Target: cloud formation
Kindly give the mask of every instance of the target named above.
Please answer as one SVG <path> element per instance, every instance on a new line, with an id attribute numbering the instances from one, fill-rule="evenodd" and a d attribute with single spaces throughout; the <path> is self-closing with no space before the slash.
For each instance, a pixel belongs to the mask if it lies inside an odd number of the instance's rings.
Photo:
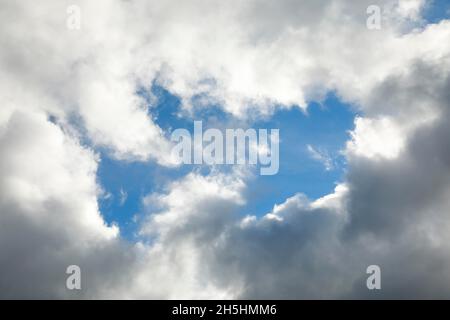
<path id="1" fill-rule="evenodd" d="M 375 1 L 384 8 L 382 31 L 372 31 L 365 28 L 366 9 L 373 1 L 200 1 L 77 1 L 83 17 L 81 31 L 66 29 L 67 5 L 64 1 L 48 1 L 39 4 L 26 1 L 2 1 L 0 13 L 0 95 L 1 99 L 0 118 L 0 296 L 4 298 L 254 298 L 438 298 L 450 296 L 448 220 L 450 184 L 449 180 L 450 20 L 426 26 L 421 16 L 426 1 Z M 169 184 L 162 192 L 145 196 L 139 243 L 130 243 L 121 237 L 117 226 L 106 224 L 96 203 L 103 190 L 96 179 L 100 147 L 110 156 L 123 161 L 153 161 L 162 166 L 173 166 L 165 133 L 151 118 L 147 103 L 138 92 L 148 91 L 155 82 L 181 98 L 183 111 L 190 112 L 216 104 L 239 119 L 270 115 L 278 108 L 307 108 L 308 102 L 321 99 L 331 90 L 361 112 L 345 150 L 349 172 L 333 194 L 311 201 L 300 192 L 261 217 L 238 214 L 245 201 L 244 193 L 251 173 L 241 169 L 226 173 L 214 170 L 207 175 L 193 172 Z M 83 290 L 74 294 L 65 289 L 65 268 L 71 264 L 79 264 L 83 271 Z M 382 266 L 383 290 L 374 294 L 365 288 L 365 268 L 372 263 Z"/>

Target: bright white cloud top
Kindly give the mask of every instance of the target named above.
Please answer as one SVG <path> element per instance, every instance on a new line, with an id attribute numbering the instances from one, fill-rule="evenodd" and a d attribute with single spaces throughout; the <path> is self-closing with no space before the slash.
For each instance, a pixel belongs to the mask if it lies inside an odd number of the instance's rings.
<path id="1" fill-rule="evenodd" d="M 450 297 L 450 125 L 450 19 L 427 25 L 422 14 L 430 4 L 423 0 L 201 1 L 51 1 L 3 1 L 0 5 L 0 264 L 0 298 L 326 298 L 373 297 L 365 286 L 367 265 L 379 264 L 383 271 L 383 289 L 376 295 L 388 298 Z M 260 117 L 270 118 L 278 109 L 299 108 L 306 110 L 309 102 L 322 100 L 330 91 L 360 112 L 344 152 L 348 165 L 346 177 L 333 193 L 317 200 L 306 199 L 301 190 L 264 216 L 242 215 L 239 210 L 247 201 L 245 191 L 253 173 L 240 167 L 224 173 L 217 168 L 204 175 L 196 170 L 168 184 L 165 189 L 142 198 L 146 210 L 140 213 L 140 241 L 134 244 L 121 236 L 118 226 L 106 224 L 97 203 L 104 190 L 96 178 L 101 148 L 118 161 L 150 161 L 161 167 L 174 167 L 170 141 L 148 112 L 149 105 L 138 90 L 148 90 L 154 82 L 180 98 L 186 114 L 218 105 L 238 121 L 250 122 Z M 66 266 L 79 264 L 83 271 L 83 291 L 71 292 L 65 288 Z M 367 6 L 376 4 L 383 8 L 381 30 L 366 29 Z M 81 10 L 81 30 L 67 29 L 67 7 L 75 3 Z M 311 147 L 319 161 L 329 161 Z"/>

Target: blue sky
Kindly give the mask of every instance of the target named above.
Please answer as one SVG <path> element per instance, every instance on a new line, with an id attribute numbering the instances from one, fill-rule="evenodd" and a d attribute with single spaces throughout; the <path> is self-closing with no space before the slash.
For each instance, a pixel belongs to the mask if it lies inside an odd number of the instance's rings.
<path id="1" fill-rule="evenodd" d="M 252 128 L 280 129 L 280 168 L 278 174 L 271 176 L 262 176 L 257 174 L 249 181 L 245 196 L 247 204 L 241 208 L 242 214 L 262 215 L 271 211 L 275 203 L 282 203 L 287 198 L 301 192 L 314 199 L 332 192 L 337 182 L 342 181 L 345 170 L 345 162 L 341 152 L 348 138 L 349 130 L 352 130 L 355 113 L 350 106 L 344 104 L 331 92 L 322 103 L 311 103 L 306 113 L 296 106 L 289 109 L 280 109 L 268 120 L 260 120 L 250 124 Z M 161 191 L 170 182 L 185 175 L 193 170 L 202 170 L 206 173 L 210 168 L 191 165 L 186 165 L 176 168 L 166 168 L 156 165 L 152 162 L 126 162 L 114 160 L 103 151 L 98 172 L 98 180 L 108 195 L 100 200 L 101 211 L 108 223 L 114 222 L 118 224 L 123 235 L 128 238 L 133 238 L 137 226 L 132 217 L 142 212 L 142 198 L 150 193 Z M 151 99 L 148 99 L 149 111 L 157 124 L 168 133 L 177 128 L 185 128 L 192 132 L 194 120 L 202 120 L 205 127 L 231 128 L 235 127 L 248 128 L 248 124 L 239 121 L 221 111 L 218 107 L 210 107 L 205 111 L 198 111 L 190 116 L 180 116 L 180 100 L 158 85 L 153 85 L 151 91 L 157 98 L 157 105 L 151 105 Z M 333 162 L 333 167 L 330 171 L 320 162 L 314 159 L 308 151 L 308 145 L 329 155 Z M 148 96 L 145 91 L 141 91 L 141 96 Z"/>
<path id="2" fill-rule="evenodd" d="M 429 23 L 436 23 L 440 21 L 449 17 L 450 17 L 450 1 L 448 0 L 433 0 L 433 1 L 429 7 L 425 10 L 424 17 L 427 21 Z"/>
<path id="3" fill-rule="evenodd" d="M 272 209 L 274 203 L 282 203 L 288 197 L 300 192 L 313 199 L 323 196 L 333 191 L 336 183 L 342 181 L 345 169 L 345 161 L 341 153 L 348 138 L 349 130 L 353 129 L 353 121 L 355 114 L 350 106 L 343 104 L 331 93 L 323 103 L 310 103 L 306 114 L 298 108 L 278 111 L 270 121 L 261 122 L 256 125 L 268 128 L 280 128 L 280 169 L 278 174 L 273 176 L 259 176 L 249 183 L 249 205 L 245 209 L 256 215 L 267 213 Z M 313 159 L 307 150 L 308 145 L 327 153 L 333 161 L 334 167 L 328 171 L 323 164 Z"/>

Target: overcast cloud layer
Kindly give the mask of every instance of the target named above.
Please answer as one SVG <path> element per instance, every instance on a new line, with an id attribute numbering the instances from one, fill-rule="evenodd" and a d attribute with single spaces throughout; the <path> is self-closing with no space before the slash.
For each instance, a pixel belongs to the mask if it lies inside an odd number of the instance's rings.
<path id="1" fill-rule="evenodd" d="M 426 25 L 420 15 L 427 2 L 419 0 L 353 1 L 255 1 L 40 1 L 3 1 L 0 8 L 0 298 L 423 298 L 450 298 L 450 20 Z M 118 226 L 106 224 L 97 204 L 103 190 L 96 177 L 101 148 L 118 161 L 151 161 L 163 167 L 174 167 L 166 134 L 148 114 L 148 105 L 137 91 L 149 90 L 153 81 L 181 98 L 185 117 L 199 109 L 218 105 L 236 118 L 251 122 L 254 117 L 270 117 L 277 108 L 307 108 L 308 102 L 321 100 L 330 91 L 360 111 L 345 150 L 348 166 L 346 177 L 333 193 L 320 199 L 307 199 L 300 191 L 262 217 L 240 215 L 249 179 L 254 179 L 251 169 L 236 168 L 229 174 L 214 169 L 208 176 L 195 171 L 167 185 L 163 192 L 150 194 L 142 200 L 146 209 L 140 213 L 140 241 L 136 244 L 122 238 Z M 366 290 L 366 266 L 377 263 L 382 269 L 383 289 L 375 293 Z M 79 264 L 83 271 L 83 291 L 66 291 L 66 266 Z M 366 29 L 366 8 L 373 3 L 385 7 L 381 31 Z M 81 8 L 82 29 L 74 32 L 66 28 L 67 6 L 74 3 Z"/>

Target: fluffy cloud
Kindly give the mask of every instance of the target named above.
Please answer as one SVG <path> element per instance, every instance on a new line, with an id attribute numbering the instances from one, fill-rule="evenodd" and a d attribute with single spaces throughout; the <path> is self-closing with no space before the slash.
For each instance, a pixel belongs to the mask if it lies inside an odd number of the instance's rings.
<path id="1" fill-rule="evenodd" d="M 49 1 L 44 5 L 33 4 L 22 1 L 10 1 L 2 4 L 1 18 L 3 27 L 0 35 L 2 50 L 0 62 L 3 71 L 1 78 L 3 103 L 1 123 L 5 122 L 16 109 L 27 111 L 34 109 L 42 110 L 67 126 L 73 125 L 84 130 L 85 135 L 94 145 L 110 149 L 112 155 L 120 159 L 145 160 L 150 158 L 166 165 L 171 164 L 168 142 L 164 139 L 162 131 L 155 125 L 149 116 L 146 104 L 143 98 L 136 94 L 140 86 L 135 74 L 136 64 L 133 55 L 134 42 L 122 28 L 126 23 L 123 16 L 121 2 L 97 3 L 87 2 L 80 4 L 82 8 L 83 33 L 69 30 L 66 26 L 68 2 Z"/>
<path id="2" fill-rule="evenodd" d="M 106 277 L 126 259 L 127 254 L 124 245 L 118 240 L 118 229 L 114 226 L 106 226 L 97 207 L 97 197 L 100 191 L 96 183 L 97 156 L 91 151 L 84 148 L 74 139 L 66 135 L 59 127 L 48 121 L 45 115 L 31 112 L 25 113 L 18 111 L 13 113 L 4 128 L 0 140 L 0 148 L 2 156 L 0 162 L 1 181 L 0 212 L 0 250 L 1 272 L 0 283 L 2 297 L 13 298 L 33 298 L 70 297 L 69 291 L 65 290 L 66 267 L 72 264 L 78 264 L 87 270 L 93 269 L 100 273 L 94 277 L 88 276 L 87 281 L 107 283 L 101 273 Z M 101 291 L 101 284 L 95 289 Z"/>
<path id="3" fill-rule="evenodd" d="M 383 271 L 382 297 L 449 297 L 450 291 L 448 243 L 449 173 L 450 37 L 450 21 L 424 26 L 420 14 L 425 1 L 377 1 L 385 10 L 380 32 L 365 28 L 366 7 L 374 1 L 209 1 L 187 1 L 78 1 L 82 15 L 82 29 L 74 32 L 66 28 L 68 2 L 46 0 L 45 4 L 20 1 L 2 1 L 0 13 L 0 94 L 2 106 L 0 110 L 0 256 L 2 297 L 215 298 L 309 298 L 372 297 L 365 287 L 365 268 L 370 264 L 379 264 Z M 155 81 L 181 98 L 185 112 L 217 104 L 236 117 L 245 118 L 256 114 L 270 116 L 275 108 L 306 107 L 309 101 L 321 99 L 328 91 L 335 91 L 342 100 L 352 103 L 362 113 L 345 151 L 349 167 L 345 182 L 337 187 L 334 193 L 313 202 L 299 193 L 276 207 L 262 218 L 239 215 L 249 174 L 238 171 L 205 175 L 194 172 L 168 185 L 163 192 L 146 196 L 140 243 L 132 244 L 121 238 L 117 227 L 106 225 L 96 203 L 102 191 L 95 178 L 99 159 L 93 148 L 104 148 L 118 160 L 156 161 L 160 165 L 171 166 L 168 140 L 149 114 L 147 103 L 137 91 L 148 90 Z M 78 263 L 84 271 L 84 291 L 73 294 L 65 290 L 65 267 Z"/>

